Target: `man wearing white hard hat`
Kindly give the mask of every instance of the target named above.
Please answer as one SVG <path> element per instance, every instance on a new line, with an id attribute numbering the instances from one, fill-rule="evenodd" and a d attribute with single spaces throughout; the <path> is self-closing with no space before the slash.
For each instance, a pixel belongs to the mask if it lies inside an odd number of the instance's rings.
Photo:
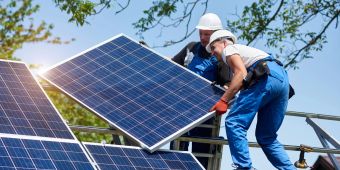
<path id="1" fill-rule="evenodd" d="M 216 111 L 216 114 L 220 115 L 226 112 L 229 106 L 229 102 L 237 92 L 240 92 L 232 106 L 225 120 L 226 133 L 228 138 L 231 155 L 236 169 L 252 169 L 252 163 L 250 158 L 247 137 L 247 132 L 257 112 L 256 139 L 266 156 L 273 166 L 281 170 L 287 170 L 296 169 L 291 162 L 283 147 L 277 139 L 277 133 L 283 121 L 287 106 L 289 97 L 291 97 L 289 93 L 289 82 L 287 74 L 280 62 L 267 53 L 258 49 L 243 45 L 237 44 L 237 40 L 234 34 L 226 30 L 220 30 L 213 33 L 206 48 L 211 54 L 216 55 L 218 59 L 226 63 L 232 69 L 234 74 L 229 87 L 219 101 L 212 107 L 210 111 Z"/>
<path id="2" fill-rule="evenodd" d="M 227 83 L 231 81 L 231 74 L 224 74 L 229 72 L 228 68 L 221 62 L 222 65 L 216 66 L 221 63 L 219 63 L 215 56 L 211 56 L 206 50 L 205 48 L 209 41 L 210 36 L 214 31 L 223 29 L 222 23 L 220 19 L 216 14 L 212 13 L 206 13 L 201 17 L 197 26 L 196 27 L 199 31 L 200 42 L 191 42 L 184 47 L 181 51 L 172 58 L 173 61 L 181 65 L 186 67 L 195 73 L 211 81 L 216 81 L 216 83 L 222 86 Z"/>
<path id="3" fill-rule="evenodd" d="M 229 68 L 222 62 L 218 62 L 216 56 L 211 56 L 211 54 L 207 52 L 205 47 L 208 43 L 211 35 L 214 31 L 218 30 L 223 29 L 221 20 L 216 14 L 210 13 L 206 13 L 201 17 L 197 26 L 196 27 L 199 32 L 200 42 L 191 42 L 184 47 L 179 53 L 172 58 L 173 61 L 181 65 L 186 67 L 195 73 L 213 82 L 222 86 L 230 82 L 232 74 L 230 72 Z M 212 129 L 206 128 L 195 128 L 189 132 L 188 131 L 188 135 L 193 136 L 208 137 L 212 137 Z M 203 153 L 209 153 L 212 148 L 210 144 L 192 143 L 192 152 Z M 203 166 L 207 168 L 208 162 L 208 157 L 197 157 Z M 188 142 L 180 142 L 180 150 L 188 150 Z M 215 118 L 211 118 L 203 124 L 213 124 Z M 173 149 L 173 143 L 171 143 L 171 149 Z"/>

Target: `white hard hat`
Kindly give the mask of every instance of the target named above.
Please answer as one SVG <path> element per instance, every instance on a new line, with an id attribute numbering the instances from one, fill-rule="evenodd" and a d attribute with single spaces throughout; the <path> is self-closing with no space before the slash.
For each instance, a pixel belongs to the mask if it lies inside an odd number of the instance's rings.
<path id="1" fill-rule="evenodd" d="M 219 31 L 215 31 L 210 37 L 210 39 L 208 45 L 207 44 L 206 49 L 210 54 L 211 52 L 211 46 L 210 48 L 211 43 L 220 38 L 227 38 L 232 40 L 234 42 L 232 43 L 237 43 L 237 39 L 235 35 L 234 34 L 227 30 L 217 30 Z"/>
<path id="2" fill-rule="evenodd" d="M 212 13 L 206 13 L 201 17 L 197 26 L 196 27 L 197 29 L 206 30 L 218 30 L 223 29 L 222 23 L 220 19 L 216 14 Z"/>

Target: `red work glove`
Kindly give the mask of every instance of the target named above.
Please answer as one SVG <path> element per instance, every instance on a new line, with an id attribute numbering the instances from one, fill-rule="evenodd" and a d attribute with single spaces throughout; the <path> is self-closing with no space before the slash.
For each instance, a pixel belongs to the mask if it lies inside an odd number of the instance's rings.
<path id="1" fill-rule="evenodd" d="M 210 110 L 211 111 L 216 111 L 217 116 L 218 115 L 221 115 L 225 113 L 226 112 L 228 108 L 228 103 L 224 100 L 226 99 L 221 98 Z"/>

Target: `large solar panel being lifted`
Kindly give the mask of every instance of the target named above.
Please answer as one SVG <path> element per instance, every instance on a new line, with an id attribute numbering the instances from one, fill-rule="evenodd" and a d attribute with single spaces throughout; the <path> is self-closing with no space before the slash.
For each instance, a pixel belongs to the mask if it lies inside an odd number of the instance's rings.
<path id="1" fill-rule="evenodd" d="M 85 143 L 85 146 L 89 152 L 96 162 L 100 169 L 105 170 L 122 170 L 120 169 L 129 170 L 142 169 L 165 170 L 171 169 L 182 170 L 197 170 L 204 169 L 202 166 L 191 153 L 186 152 L 172 151 L 157 151 L 150 153 L 140 148 L 134 147 L 123 146 L 113 145 L 105 145 Z"/>
<path id="2" fill-rule="evenodd" d="M 87 170 L 95 169 L 92 164 L 89 158 L 85 153 L 78 143 L 74 140 L 68 140 L 68 142 L 64 142 L 58 141 L 54 138 L 49 138 L 55 140 L 40 140 L 34 139 L 5 137 L 1 136 L 0 139 L 0 169 L 63 169 L 67 170 L 76 169 L 82 170 L 86 169 Z"/>
<path id="3" fill-rule="evenodd" d="M 208 113 L 209 108 L 219 99 L 223 92 L 222 90 L 210 85 L 210 82 L 198 76 L 127 37 L 123 35 L 119 35 L 54 66 L 42 74 L 42 77 L 91 110 L 134 139 L 143 147 L 148 149 L 152 152 L 166 143 L 182 134 L 211 117 L 214 113 Z"/>
<path id="4" fill-rule="evenodd" d="M 20 62 L 15 62 L 0 60 L 0 133 L 14 134 L 36 136 L 59 138 L 74 139 L 74 138 L 70 131 L 62 119 L 37 82 L 33 77 L 26 65 Z"/>

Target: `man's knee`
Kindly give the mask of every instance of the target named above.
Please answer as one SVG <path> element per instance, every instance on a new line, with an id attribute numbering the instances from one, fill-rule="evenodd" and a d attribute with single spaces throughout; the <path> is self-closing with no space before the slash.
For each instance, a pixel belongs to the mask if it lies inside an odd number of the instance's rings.
<path id="1" fill-rule="evenodd" d="M 262 146 L 266 146 L 271 144 L 276 140 L 277 136 L 278 135 L 273 135 L 271 136 L 259 134 L 257 131 L 255 135 L 256 137 L 256 139 L 259 145 Z"/>

